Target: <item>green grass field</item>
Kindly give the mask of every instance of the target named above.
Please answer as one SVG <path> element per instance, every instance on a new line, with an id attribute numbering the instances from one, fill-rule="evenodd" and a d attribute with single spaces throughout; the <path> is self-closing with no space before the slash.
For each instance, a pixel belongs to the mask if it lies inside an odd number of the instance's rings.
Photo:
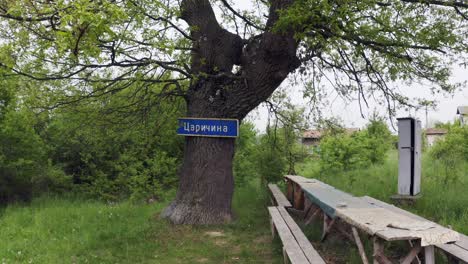
<path id="1" fill-rule="evenodd" d="M 167 201 L 162 201 L 152 204 L 134 204 L 127 202 L 112 204 L 86 200 L 44 197 L 33 201 L 31 205 L 12 205 L 0 211 L 0 263 L 258 263 L 282 263 L 281 244 L 277 238 L 272 242 L 269 226 L 269 217 L 266 208 L 268 201 L 266 190 L 257 184 L 251 184 L 236 190 L 233 204 L 237 220 L 228 225 L 205 227 L 174 226 L 159 218 L 160 211 L 167 205 Z M 404 206 L 409 210 L 466 234 L 468 233 L 468 185 L 467 164 L 460 165 L 458 178 L 446 181 L 443 167 L 425 156 L 423 162 L 422 191 L 423 196 L 412 206 Z M 322 175 L 313 159 L 301 164 L 299 171 L 302 176 L 317 178 L 338 188 L 359 196 L 368 195 L 391 203 L 390 196 L 396 193 L 397 183 L 397 152 L 391 152 L 384 164 L 372 166 L 368 168 L 334 175 Z M 314 245 L 328 261 L 335 263 L 361 263 L 355 245 L 345 240 L 333 236 L 324 243 L 318 243 L 322 225 L 317 222 L 314 226 L 303 229 Z M 403 245 L 392 245 L 396 250 Z M 366 243 L 367 250 L 370 251 L 370 244 Z"/>
<path id="2" fill-rule="evenodd" d="M 253 185 L 237 190 L 235 195 L 234 204 L 237 220 L 226 226 L 197 227 L 183 226 L 174 226 L 159 218 L 159 213 L 168 202 L 164 202 L 147 205 L 135 205 L 130 203 L 108 204 L 98 202 L 47 198 L 37 199 L 29 206 L 10 206 L 3 211 L 0 220 L 0 263 L 177 263 L 278 263 L 282 260 L 280 243 L 271 239 L 268 214 L 266 207 L 266 192 Z"/>

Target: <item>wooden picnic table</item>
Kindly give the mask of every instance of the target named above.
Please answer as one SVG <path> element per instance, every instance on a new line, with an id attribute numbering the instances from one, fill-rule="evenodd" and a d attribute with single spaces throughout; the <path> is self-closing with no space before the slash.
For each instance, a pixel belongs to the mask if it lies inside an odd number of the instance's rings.
<path id="1" fill-rule="evenodd" d="M 371 202 L 367 199 L 360 197 L 355 197 L 320 181 L 313 179 L 309 179 L 299 176 L 293 176 L 289 175 L 284 177 L 288 180 L 288 198 L 293 201 L 293 206 L 303 207 L 305 211 L 310 211 L 311 206 L 303 205 L 308 203 L 300 201 L 306 199 L 319 208 L 324 214 L 324 232 L 321 239 L 324 239 L 337 219 L 341 220 L 352 227 L 354 240 L 358 246 L 364 263 L 368 263 L 358 234 L 356 228 L 372 236 L 374 241 L 374 263 L 391 263 L 391 260 L 385 256 L 383 249 L 383 242 L 388 241 L 410 241 L 411 250 L 400 263 L 410 263 L 418 254 L 423 248 L 425 253 L 425 263 L 434 263 L 434 245 L 438 245 L 456 241 L 459 239 L 458 233 L 454 231 L 436 224 L 425 219 L 416 219 L 400 212 L 383 207 Z M 312 216 L 316 214 L 312 212 Z"/>

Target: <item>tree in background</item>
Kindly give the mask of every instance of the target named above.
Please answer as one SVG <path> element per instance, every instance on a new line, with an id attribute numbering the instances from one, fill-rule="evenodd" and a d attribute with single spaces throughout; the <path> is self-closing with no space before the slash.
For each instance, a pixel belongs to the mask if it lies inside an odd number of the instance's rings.
<path id="1" fill-rule="evenodd" d="M 34 112 L 19 102 L 19 100 L 14 88 L 17 84 L 26 85 L 28 84 L 17 82 L 12 79 L 7 80 L 0 80 L 0 205 L 10 202 L 23 201 L 29 201 L 34 194 L 46 192 L 53 188 L 67 188 L 70 184 L 70 179 L 58 168 L 52 165 L 48 157 L 48 146 L 39 135 L 37 127 L 39 122 Z"/>
<path id="2" fill-rule="evenodd" d="M 444 175 L 445 173 L 444 183 L 447 184 L 451 181 L 458 181 L 460 173 L 466 173 L 466 167 L 465 165 L 468 161 L 468 127 L 463 127 L 456 123 L 451 125 L 446 124 L 442 127 L 449 129 L 443 140 L 438 140 L 430 149 L 430 155 L 444 166 Z"/>
<path id="3" fill-rule="evenodd" d="M 449 83 L 450 65 L 457 59 L 465 64 L 467 19 L 468 5 L 463 2 L 426 0 L 420 1 L 405 0 L 385 2 L 374 0 L 342 2 L 294 0 L 255 1 L 253 10 L 238 10 L 227 0 L 216 1 L 200 0 L 165 1 L 131 0 L 103 1 L 39 1 L 17 0 L 0 2 L 1 31 L 0 66 L 26 78 L 51 82 L 43 88 L 54 98 L 50 102 L 54 106 L 115 93 L 136 84 L 148 95 L 159 96 L 163 101 L 169 96 L 180 96 L 185 99 L 187 116 L 243 119 L 250 111 L 266 100 L 291 73 L 303 74 L 316 84 L 311 87 L 322 87 L 321 82 L 333 79 L 333 85 L 340 94 L 356 93 L 359 102 L 366 102 L 366 92 L 375 95 L 380 93 L 392 112 L 391 101 L 409 104 L 408 100 L 393 89 L 390 83 L 396 80 L 427 82 L 443 90 L 451 90 L 455 87 Z M 187 137 L 185 141 L 184 159 L 179 173 L 180 181 L 176 198 L 163 214 L 173 222 L 180 224 L 209 224 L 226 222 L 232 219 L 231 206 L 234 184 L 232 173 L 235 139 Z M 154 91 L 154 84 L 162 84 L 164 89 Z"/>
<path id="4" fill-rule="evenodd" d="M 372 164 L 384 163 L 386 157 L 386 153 L 389 151 L 396 141 L 394 135 L 393 137 L 385 121 L 385 119 L 374 114 L 366 128 L 363 132 L 367 141 L 366 143 L 367 155 Z"/>
<path id="5" fill-rule="evenodd" d="M 284 174 L 296 174 L 296 164 L 300 162 L 306 157 L 306 153 L 300 143 L 301 132 L 306 128 L 306 121 L 304 115 L 304 109 L 296 107 L 288 102 L 282 102 L 282 108 L 273 108 L 274 119 L 267 126 L 265 134 L 260 137 L 260 141 L 255 159 L 258 161 L 259 173 L 265 186 L 268 182 L 278 182 Z M 283 95 L 279 95 L 279 100 L 288 99 Z"/>
<path id="6" fill-rule="evenodd" d="M 332 133 L 325 133 L 325 137 L 320 141 L 320 149 L 318 153 L 320 159 L 319 163 L 323 172 L 333 172 L 348 171 L 366 167 L 372 164 L 378 164 L 384 162 L 387 154 L 393 144 L 393 137 L 391 133 L 383 119 L 374 115 L 365 129 L 351 133 L 345 130 L 336 130 Z"/>

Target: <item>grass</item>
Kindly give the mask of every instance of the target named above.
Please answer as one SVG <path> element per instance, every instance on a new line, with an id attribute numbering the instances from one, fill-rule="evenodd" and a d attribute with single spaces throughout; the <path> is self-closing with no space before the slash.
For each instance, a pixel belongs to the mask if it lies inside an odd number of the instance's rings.
<path id="1" fill-rule="evenodd" d="M 131 203 L 106 204 L 101 202 L 47 198 L 35 199 L 31 205 L 25 206 L 17 205 L 6 208 L 0 217 L 0 263 L 7 263 L 279 263 L 282 258 L 279 242 L 271 240 L 268 218 L 266 193 L 257 186 L 250 185 L 236 190 L 233 204 L 238 219 L 229 225 L 204 227 L 174 226 L 158 217 L 160 211 L 166 206 L 166 202 L 136 205 Z"/>
<path id="2" fill-rule="evenodd" d="M 127 202 L 112 204 L 86 200 L 45 197 L 34 200 L 31 205 L 13 205 L 3 209 L 0 213 L 0 263 L 185 263 L 282 263 L 281 244 L 278 238 L 271 240 L 267 207 L 268 202 L 266 190 L 258 185 L 252 183 L 236 190 L 233 202 L 236 219 L 233 223 L 222 226 L 197 227 L 185 226 L 174 226 L 159 217 L 159 213 L 168 203 L 164 201 L 151 204 L 134 204 Z M 423 162 L 422 189 L 423 196 L 412 206 L 405 206 L 406 209 L 445 225 L 451 225 L 454 229 L 466 234 L 468 233 L 468 174 L 468 164 L 460 164 L 459 177 L 446 182 L 444 167 L 424 155 Z M 368 195 L 390 203 L 390 196 L 396 193 L 397 187 L 398 168 L 397 153 L 392 151 L 384 164 L 376 165 L 364 169 L 329 175 L 321 174 L 316 162 L 312 159 L 300 166 L 299 170 L 301 175 L 318 179 L 358 196 Z M 361 263 L 357 250 L 354 244 L 340 237 L 332 236 L 324 243 L 320 243 L 321 225 L 317 224 L 302 228 L 306 234 L 325 259 L 331 263 Z M 391 243 L 392 251 L 402 249 L 405 245 Z M 368 239 L 364 239 L 367 251 L 372 250 Z M 439 256 L 438 264 L 444 262 Z"/>
<path id="3" fill-rule="evenodd" d="M 422 197 L 412 205 L 397 205 L 417 214 L 446 226 L 450 226 L 461 233 L 468 234 L 468 180 L 468 163 L 462 163 L 457 169 L 457 177 L 447 177 L 452 180 L 447 181 L 444 167 L 438 162 L 432 159 L 427 155 L 423 155 L 421 189 Z M 315 160 L 310 160 L 301 165 L 299 169 L 300 175 L 311 178 L 316 178 L 344 191 L 360 196 L 367 195 L 389 203 L 395 203 L 389 198 L 397 193 L 398 175 L 398 156 L 396 151 L 391 151 L 384 164 L 374 165 L 364 169 L 333 174 L 333 175 L 322 174 Z M 339 263 L 360 263 L 355 246 L 344 241 L 331 241 L 318 246 L 324 252 L 328 251 L 327 255 L 335 256 Z M 317 242 L 318 236 L 313 235 L 319 231 L 310 229 L 310 239 Z M 443 259 L 439 256 L 439 262 L 443 264 Z M 398 248 L 404 245 L 395 245 L 391 246 Z M 367 248 L 370 252 L 370 246 L 368 242 Z"/>

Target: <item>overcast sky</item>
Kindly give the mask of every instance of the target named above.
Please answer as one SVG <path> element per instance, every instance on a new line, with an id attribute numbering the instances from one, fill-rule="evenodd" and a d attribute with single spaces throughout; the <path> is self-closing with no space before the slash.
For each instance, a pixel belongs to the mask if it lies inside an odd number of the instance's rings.
<path id="1" fill-rule="evenodd" d="M 457 106 L 468 105 L 468 90 L 467 86 L 452 94 L 441 93 L 436 95 L 431 94 L 430 87 L 425 87 L 418 84 L 412 85 L 397 85 L 400 93 L 410 98 L 418 97 L 437 101 L 437 106 L 435 110 L 430 109 L 428 113 L 429 127 L 437 121 L 445 122 L 455 120 Z M 380 105 L 370 100 L 368 109 L 365 105 L 363 110 L 364 118 L 362 117 L 358 102 L 347 102 L 339 97 L 333 89 L 329 88 L 327 101 L 327 105 L 321 108 L 322 113 L 327 117 L 337 117 L 341 119 L 346 127 L 363 127 L 368 121 L 368 117 L 375 111 L 386 117 L 386 106 Z M 258 130 L 264 131 L 268 118 L 268 111 L 263 105 L 249 115 L 249 119 L 255 123 Z M 291 98 L 291 102 L 299 106 L 307 106 L 307 102 L 303 98 L 301 90 L 304 88 L 300 86 L 290 87 L 290 82 L 286 81 L 281 85 L 288 85 L 288 93 Z M 426 127 L 425 116 L 425 111 L 421 110 L 417 111 L 413 110 L 399 109 L 396 117 L 405 117 L 410 116 L 419 118 L 422 122 L 422 126 Z M 462 82 L 468 80 L 468 69 L 456 67 L 454 71 L 453 82 Z M 251 0 L 235 0 L 235 8 L 246 9 L 252 9 Z M 314 125 L 311 120 L 310 125 Z"/>

